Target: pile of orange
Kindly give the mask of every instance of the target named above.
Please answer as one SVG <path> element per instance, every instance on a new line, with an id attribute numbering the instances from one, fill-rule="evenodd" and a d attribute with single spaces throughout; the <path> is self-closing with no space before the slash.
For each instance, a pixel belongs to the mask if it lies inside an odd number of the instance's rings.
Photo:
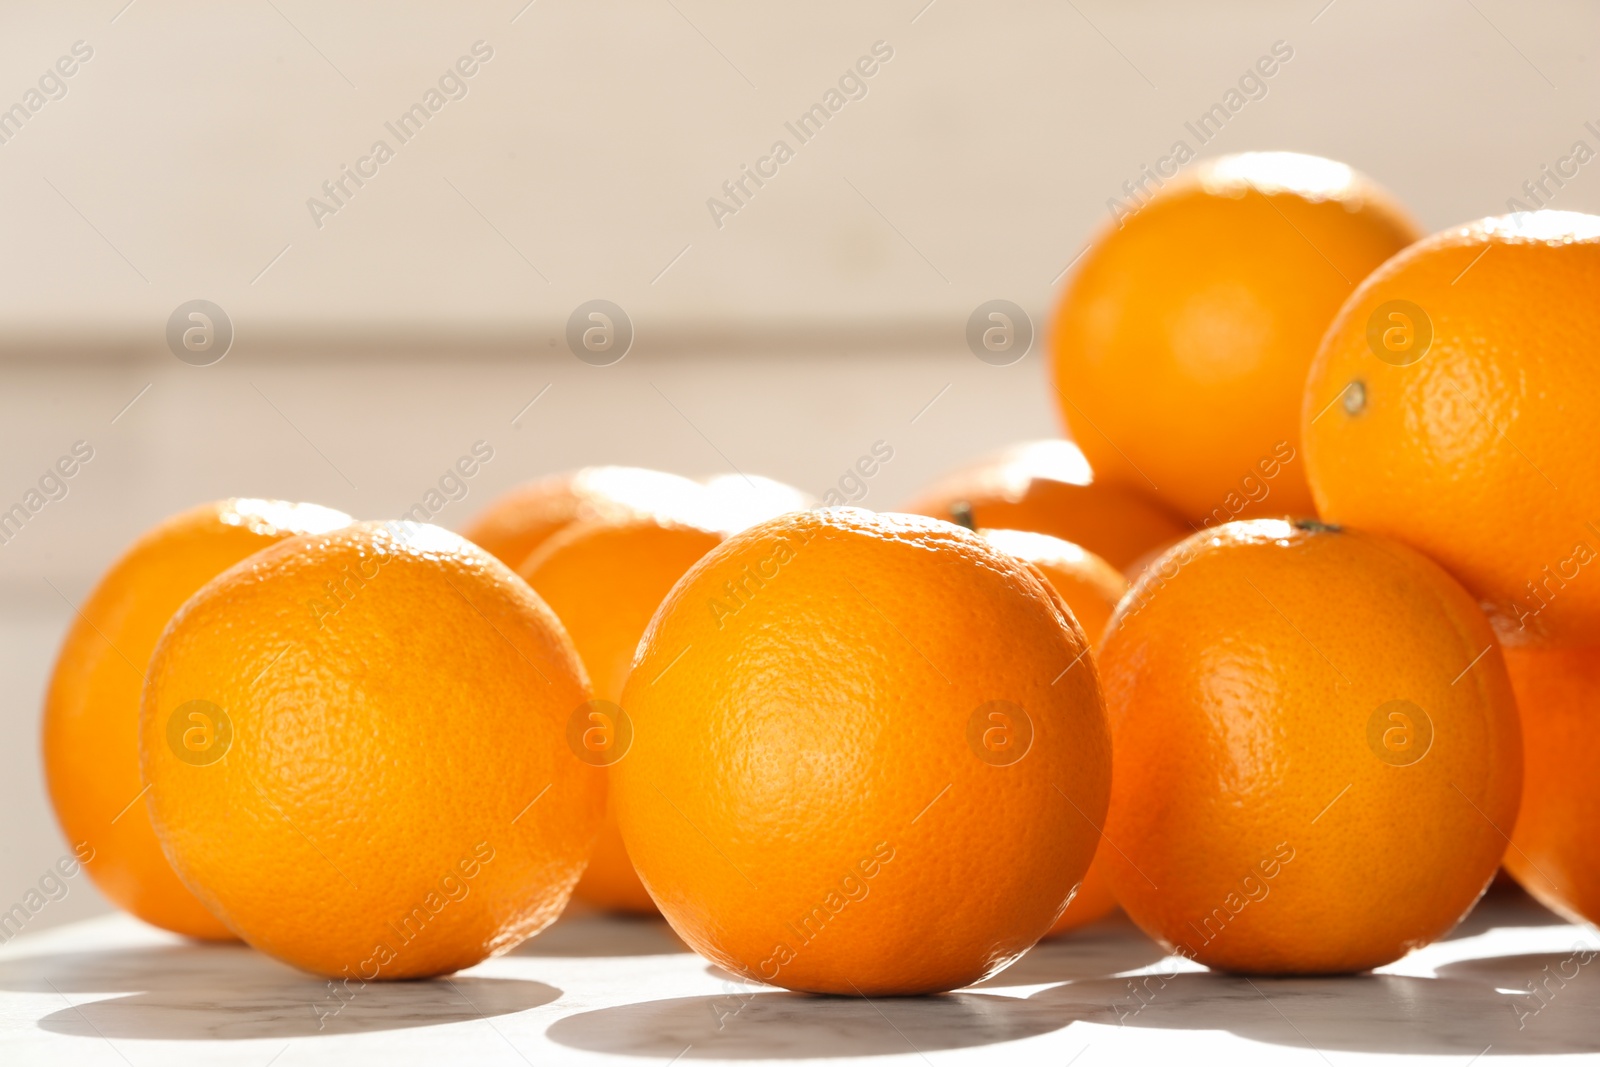
<path id="1" fill-rule="evenodd" d="M 701 481 L 643 468 L 595 467 L 530 482 L 499 497 L 459 535 L 410 521 L 363 522 L 315 505 L 239 499 L 204 505 L 156 525 L 108 570 L 67 635 L 45 703 L 45 768 L 61 827 L 111 900 L 148 922 L 198 939 L 238 938 L 297 967 L 351 983 L 446 974 L 508 949 L 556 920 L 573 896 L 612 913 L 660 914 L 688 944 L 730 972 L 790 989 L 868 997 L 942 992 L 983 980 L 1031 949 L 1121 909 L 1165 949 L 1223 971 L 1287 974 L 1362 972 L 1446 935 L 1503 865 L 1537 898 L 1573 918 L 1600 922 L 1600 786 L 1588 772 L 1600 750 L 1600 368 L 1586 351 L 1600 321 L 1600 218 L 1545 211 L 1485 220 L 1424 237 L 1385 191 L 1341 163 L 1288 153 L 1252 153 L 1199 163 L 1094 241 L 1064 289 L 1052 329 L 1051 390 L 1073 439 L 1023 442 L 936 481 L 895 514 L 815 505 L 799 489 L 741 473 Z"/>

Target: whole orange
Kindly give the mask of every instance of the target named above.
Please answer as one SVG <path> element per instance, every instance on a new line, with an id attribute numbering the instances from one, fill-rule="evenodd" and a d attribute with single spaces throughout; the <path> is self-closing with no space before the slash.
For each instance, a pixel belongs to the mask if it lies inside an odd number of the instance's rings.
<path id="1" fill-rule="evenodd" d="M 621 742 L 631 735 L 631 727 L 617 721 L 627 715 L 617 708 L 636 648 L 653 614 L 679 577 L 723 539 L 718 532 L 669 520 L 643 517 L 614 522 L 573 523 L 547 539 L 522 565 L 520 573 L 563 622 L 591 678 L 596 700 L 613 706 L 598 705 L 589 712 L 595 749 L 590 759 L 606 767 L 627 753 Z M 635 873 L 617 827 L 610 804 L 588 865 L 574 892 L 578 898 L 609 909 L 653 914 L 657 909 Z"/>
<path id="2" fill-rule="evenodd" d="M 1542 903 L 1577 922 L 1600 923 L 1600 851 L 1596 847 L 1596 827 L 1600 825 L 1600 784 L 1594 773 L 1600 761 L 1600 647 L 1560 649 L 1507 648 L 1506 661 L 1522 718 L 1525 770 L 1521 808 L 1504 863 L 1515 878 Z"/>
<path id="3" fill-rule="evenodd" d="M 599 466 L 561 473 L 519 485 L 493 500 L 464 527 L 462 535 L 513 568 L 517 568 L 544 539 L 571 522 L 608 518 L 624 518 L 635 513 L 656 514 L 671 510 L 682 501 L 698 499 L 705 491 L 700 484 L 678 475 L 644 468 L 617 466 Z"/>
<path id="4" fill-rule="evenodd" d="M 1328 323 L 1361 278 L 1421 234 L 1379 186 L 1341 163 L 1296 153 L 1266 152 L 1226 156 L 1200 163 L 1139 205 L 1126 203 L 1116 222 L 1095 239 L 1063 292 L 1053 329 L 1054 383 L 1066 422 L 1099 476 L 1151 490 L 1195 524 L 1268 514 L 1310 513 L 1311 499 L 1299 453 L 1299 414 L 1305 375 Z"/>
<path id="5" fill-rule="evenodd" d="M 1502 657 L 1489 624 L 1467 593 L 1434 562 L 1387 538 L 1306 522 L 1254 519 L 1195 534 L 1152 567 L 1120 604 L 1098 656 L 1113 730 L 1115 766 L 1106 837 L 1112 887 L 1125 912 L 1162 945 L 1214 968 L 1253 973 L 1338 973 L 1377 967 L 1443 935 L 1470 909 L 1496 872 L 1518 807 L 1523 765 L 1517 711 Z"/>
<path id="6" fill-rule="evenodd" d="M 943 478 L 908 502 L 903 510 L 984 528 L 1021 530 L 1049 534 L 1078 545 L 1102 557 L 1118 568 L 1125 568 L 1146 551 L 1190 533 L 1190 527 L 1176 514 L 1140 488 L 1098 480 L 1077 445 L 1068 440 L 1041 440 L 1016 445 Z"/>
<path id="7" fill-rule="evenodd" d="M 679 580 L 647 629 L 621 701 L 635 721 L 633 749 L 611 769 L 619 825 L 641 878 L 679 936 L 715 962 L 748 978 L 799 990 L 845 994 L 915 994 L 960 987 L 995 972 L 1032 946 L 1054 923 L 1090 863 L 1109 788 L 1109 749 L 1099 689 L 1082 631 L 1036 571 L 960 527 L 926 518 L 828 507 L 774 519 L 728 538 Z"/>
<path id="8" fill-rule="evenodd" d="M 1066 604 L 1088 637 L 1091 651 L 1097 647 L 1119 599 L 1128 589 L 1128 580 L 1108 562 L 1074 544 L 1043 534 L 1009 530 L 980 530 L 980 534 L 995 547 L 1036 567 Z M 1105 917 L 1118 907 L 1105 872 L 1106 865 L 1100 846 L 1075 896 L 1046 936 L 1065 933 Z"/>
<path id="9" fill-rule="evenodd" d="M 362 981 L 435 975 L 469 966 L 541 930 L 561 912 L 588 856 L 604 807 L 605 776 L 579 760 L 567 742 L 570 725 L 591 698 L 583 668 L 560 622 L 519 577 L 476 546 L 436 526 L 364 523 L 282 542 L 223 573 L 189 600 L 171 621 L 153 656 L 142 702 L 140 741 L 151 819 L 180 878 L 239 936 L 262 951 L 310 972 Z"/>
<path id="10" fill-rule="evenodd" d="M 83 855 L 94 856 L 85 866 L 96 885 L 112 902 L 147 922 L 194 938 L 227 939 L 233 936 L 178 880 L 162 851 L 142 802 L 145 784 L 140 775 L 138 740 L 140 693 L 152 651 L 169 618 L 202 585 L 237 562 L 286 537 L 335 529 L 352 521 L 346 514 L 314 505 L 254 499 L 231 499 L 201 505 L 172 516 L 140 536 L 104 575 L 78 611 L 62 645 L 46 694 L 42 728 L 45 776 L 56 815 L 69 842 Z"/>
<path id="11" fill-rule="evenodd" d="M 1590 351 L 1600 320 L 1600 216 L 1544 211 L 1478 221 L 1433 235 L 1382 266 L 1351 296 L 1329 329 L 1306 385 L 1303 411 L 1308 470 L 1320 513 L 1328 519 L 1391 535 L 1425 552 L 1449 569 L 1489 611 L 1503 644 L 1593 644 L 1600 633 L 1600 468 L 1594 428 L 1600 423 L 1600 367 Z"/>

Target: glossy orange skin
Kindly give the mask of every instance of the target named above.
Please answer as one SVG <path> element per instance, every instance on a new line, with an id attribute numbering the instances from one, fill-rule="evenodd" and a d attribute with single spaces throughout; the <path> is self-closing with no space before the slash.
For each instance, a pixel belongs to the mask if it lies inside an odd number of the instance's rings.
<path id="1" fill-rule="evenodd" d="M 1149 567 L 1173 548 L 1187 538 L 1188 534 L 1184 534 L 1160 545 L 1142 555 L 1123 570 L 1131 584 L 1135 583 Z M 1210 528 L 1206 524 L 1202 529 Z"/>
<path id="2" fill-rule="evenodd" d="M 1106 561 L 1074 544 L 1046 535 L 1012 531 L 979 530 L 981 535 L 997 548 L 1033 565 L 1069 608 L 1090 641 L 1091 650 L 1097 648 L 1117 603 L 1130 587 L 1126 578 Z M 1095 860 L 1090 866 L 1076 895 L 1046 936 L 1063 934 L 1108 916 L 1118 907 L 1105 872 L 1106 863 L 1097 847 Z"/>
<path id="3" fill-rule="evenodd" d="M 1468 594 L 1437 565 L 1403 545 L 1378 536 L 1277 520 L 1255 520 L 1196 534 L 1158 562 L 1121 602 L 1099 654 L 1115 742 L 1114 790 L 1106 831 L 1112 888 L 1128 915 L 1163 946 L 1211 967 L 1244 973 L 1303 974 L 1355 972 L 1388 963 L 1448 932 L 1473 905 L 1496 871 L 1516 817 L 1522 781 L 1521 739 L 1515 701 L 1493 631 Z M 1403 721 L 1390 718 L 1396 699 L 1423 709 Z M 1408 738 L 1421 757 L 1402 763 Z"/>
<path id="4" fill-rule="evenodd" d="M 643 468 L 623 467 L 591 467 L 557 474 L 519 485 L 493 500 L 464 527 L 461 534 L 514 569 L 519 567 L 546 538 L 572 522 L 624 518 L 636 514 L 652 514 L 668 508 L 675 499 L 693 499 L 703 494 L 702 485 L 682 476 Z"/>
<path id="5" fill-rule="evenodd" d="M 1557 649 L 1507 648 L 1506 660 L 1522 717 L 1526 771 L 1520 812 L 1504 864 L 1518 882 L 1541 902 L 1576 922 L 1600 923 L 1600 851 L 1596 845 L 1600 816 L 1600 783 L 1595 774 L 1600 762 L 1600 647 Z"/>
<path id="6" fill-rule="evenodd" d="M 1301 398 L 1306 375 L 1324 330 L 1358 281 L 1421 234 L 1392 199 L 1371 181 L 1331 161 L 1288 153 L 1248 153 L 1200 162 L 1156 193 L 1149 204 L 1097 236 L 1064 290 L 1052 332 L 1054 386 L 1065 421 L 1098 475 L 1154 492 L 1191 522 L 1311 512 L 1312 501 L 1299 451 Z"/>
<path id="7" fill-rule="evenodd" d="M 659 519 L 638 518 L 616 522 L 574 523 L 548 538 L 523 564 L 520 573 L 563 622 L 588 671 L 597 699 L 618 703 L 640 639 L 658 606 L 682 574 L 723 539 L 719 532 Z M 609 805 L 588 866 L 573 892 L 577 898 L 606 909 L 652 915 L 658 910 L 635 873 Z"/>
<path id="8" fill-rule="evenodd" d="M 141 710 L 141 752 L 152 821 L 178 874 L 205 904 L 250 945 L 311 973 L 367 980 L 447 974 L 510 948 L 555 920 L 582 870 L 604 811 L 605 775 L 578 760 L 566 741 L 569 719 L 591 697 L 581 661 L 556 617 L 520 578 L 479 548 L 437 526 L 359 523 L 334 532 L 284 541 L 224 573 L 189 600 L 169 624 L 152 658 Z M 200 765 L 180 757 L 171 722 L 193 700 L 207 700 L 227 713 L 234 734 L 219 760 Z"/>
<path id="9" fill-rule="evenodd" d="M 771 520 L 731 537 L 696 564 L 675 587 L 650 624 L 622 698 L 636 724 L 633 750 L 611 770 L 619 825 L 642 879 L 673 928 L 695 949 L 737 974 L 796 990 L 869 996 L 929 993 L 968 985 L 1012 962 L 1051 927 L 1090 864 L 1109 789 L 1109 749 L 1098 685 L 1082 631 L 1036 572 L 965 529 L 926 518 L 828 507 Z M 968 733 L 994 700 L 1013 701 L 1025 711 L 981 737 L 993 757 L 1032 725 L 1031 745 L 1006 766 L 984 760 Z"/>
<path id="10" fill-rule="evenodd" d="M 1097 479 L 1075 443 L 1065 440 L 1024 442 L 943 478 L 909 501 L 902 510 L 962 523 L 959 507 L 970 507 L 972 524 L 980 528 L 1021 530 L 1048 534 L 1079 545 L 1123 570 L 1150 549 L 1186 535 L 1191 529 L 1177 514 L 1138 487 Z"/>
<path id="11" fill-rule="evenodd" d="M 1591 352 L 1600 326 L 1600 217 L 1556 212 L 1534 212 L 1455 227 L 1423 240 L 1373 273 L 1345 305 L 1327 333 L 1306 385 L 1303 412 L 1308 466 L 1319 512 L 1329 519 L 1394 536 L 1438 560 L 1480 600 L 1505 645 L 1587 645 L 1600 635 L 1600 468 L 1595 426 L 1600 423 L 1600 368 Z M 1419 305 L 1432 326 L 1432 343 L 1420 359 L 1402 366 L 1380 358 L 1368 339 L 1368 327 L 1383 305 L 1397 298 Z"/>
<path id="12" fill-rule="evenodd" d="M 195 591 L 218 574 L 261 549 L 296 534 L 336 528 L 351 521 L 346 514 L 312 505 L 259 500 L 222 500 L 198 506 L 169 518 L 143 534 L 109 569 L 80 608 L 64 640 L 46 693 L 42 729 L 45 777 L 55 811 L 67 841 L 95 856 L 85 867 L 97 886 L 115 905 L 156 926 L 198 939 L 233 939 L 233 935 L 177 878 L 163 853 L 140 798 L 144 788 L 139 769 L 138 734 L 140 693 L 149 658 L 167 621 Z"/>

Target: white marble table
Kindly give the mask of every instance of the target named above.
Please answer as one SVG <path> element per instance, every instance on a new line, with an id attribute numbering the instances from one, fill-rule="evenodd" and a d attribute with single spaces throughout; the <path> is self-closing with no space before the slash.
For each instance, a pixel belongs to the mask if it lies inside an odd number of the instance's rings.
<path id="1" fill-rule="evenodd" d="M 1600 1063 L 1600 936 L 1592 929 L 1569 926 L 1515 892 L 1494 894 L 1449 938 L 1373 975 L 1340 979 L 1250 980 L 1216 975 L 1168 958 L 1122 919 L 1043 945 L 995 979 L 958 994 L 907 1000 L 817 998 L 744 985 L 687 951 L 662 923 L 573 914 L 517 951 L 446 980 L 369 986 L 341 1008 L 326 985 L 242 947 L 196 946 L 119 916 L 92 920 L 18 938 L 0 950 L 0 1064 L 232 1064 L 268 1067 L 421 1063 L 556 1064 L 830 1060 L 893 1065 L 963 1064 L 1326 1063 L 1376 1063 L 1426 1055 L 1439 1064 L 1494 1064 L 1576 1054 Z"/>

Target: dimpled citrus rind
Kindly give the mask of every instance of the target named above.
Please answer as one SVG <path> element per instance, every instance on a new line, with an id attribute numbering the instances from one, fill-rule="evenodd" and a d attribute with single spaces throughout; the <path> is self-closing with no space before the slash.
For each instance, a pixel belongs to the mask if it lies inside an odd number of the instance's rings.
<path id="1" fill-rule="evenodd" d="M 568 717 L 589 698 L 586 675 L 562 626 L 522 580 L 476 546 L 435 526 L 366 523 L 281 543 L 217 577 L 190 600 L 168 626 L 151 663 L 141 718 L 141 749 L 152 821 L 180 878 L 251 945 L 310 972 L 370 979 L 446 974 L 506 949 L 555 919 L 580 874 L 604 809 L 605 777 L 577 759 L 564 742 Z M 230 738 L 220 757 L 205 749 L 206 727 Z M 195 701 L 208 719 L 172 722 L 194 713 Z"/>
<path id="2" fill-rule="evenodd" d="M 271 543 L 299 533 L 322 532 L 351 522 L 349 515 L 316 505 L 239 497 L 202 504 L 172 516 L 145 532 L 112 564 L 80 607 L 65 637 L 47 691 L 41 731 L 45 774 L 53 807 L 74 854 L 102 893 L 118 906 L 151 924 L 200 940 L 232 939 L 233 934 L 186 889 L 171 869 L 139 800 L 144 790 L 138 755 L 139 702 L 145 667 L 165 624 L 188 597 L 219 572 Z"/>
<path id="3" fill-rule="evenodd" d="M 1594 827 L 1600 823 L 1600 784 L 1592 772 L 1600 753 L 1600 647 L 1555 649 L 1507 648 L 1506 661 L 1519 702 L 1524 734 L 1525 773 L 1522 806 L 1504 865 L 1537 900 L 1576 923 L 1600 921 L 1600 856 L 1594 846 Z"/>
<path id="4" fill-rule="evenodd" d="M 619 824 L 642 879 L 674 928 L 696 949 L 734 972 L 792 989 L 871 996 L 930 992 L 969 984 L 1013 961 L 1051 927 L 1092 858 L 1108 792 L 1109 749 L 1098 683 L 1082 631 L 1033 570 L 958 526 L 926 518 L 829 508 L 774 519 L 734 536 L 704 557 L 676 585 L 643 638 L 623 699 L 637 726 L 633 751 L 612 770 Z"/>
<path id="5" fill-rule="evenodd" d="M 1341 163 L 1296 153 L 1242 153 L 1201 162 L 1149 195 L 1126 202 L 1085 253 L 1063 291 L 1052 332 L 1053 384 L 1064 420 L 1099 478 L 1149 491 L 1194 524 L 1277 514 L 1310 514 L 1312 505 L 1300 443 L 1300 406 L 1305 377 L 1325 328 L 1355 283 L 1421 234 L 1392 198 L 1373 182 Z"/>
<path id="6" fill-rule="evenodd" d="M 1302 412 L 1308 467 L 1319 513 L 1332 520 L 1389 535 L 1440 561 L 1480 601 L 1505 645 L 1570 646 L 1589 645 L 1600 630 L 1600 583 L 1587 574 L 1600 556 L 1600 466 L 1594 463 L 1593 427 L 1600 418 L 1600 367 L 1589 353 L 1600 323 L 1600 217 L 1562 212 L 1529 212 L 1452 228 L 1418 242 L 1377 270 L 1351 295 L 1327 331 L 1306 384 Z"/>
<path id="7" fill-rule="evenodd" d="M 675 521 L 672 517 L 640 516 L 624 519 L 575 521 L 549 537 L 523 563 L 519 572 L 562 620 L 588 670 L 597 700 L 617 703 L 640 638 L 656 608 L 678 578 L 722 538 L 718 531 Z M 654 914 L 658 911 L 635 872 L 609 805 L 587 867 L 573 892 L 576 898 L 609 910 L 638 914 Z M 604 744 L 625 746 L 614 751 L 596 752 L 594 757 L 607 765 L 626 756 L 633 732 L 625 724 L 590 717 L 585 722 L 603 729 Z M 616 720 L 616 712 L 600 712 Z"/>
<path id="8" fill-rule="evenodd" d="M 1176 513 L 1141 487 L 1097 480 L 1078 446 L 1069 440 L 1049 439 L 1018 444 L 945 476 L 904 504 L 900 510 L 960 522 L 960 509 L 969 508 L 971 521 L 976 527 L 1040 532 L 1067 540 L 1101 556 L 1117 568 L 1125 568 L 1153 548 L 1174 541 L 1190 529 Z"/>
<path id="9" fill-rule="evenodd" d="M 1197 533 L 1155 563 L 1121 603 L 1099 655 L 1114 736 L 1114 792 L 1106 832 L 1112 889 L 1129 916 L 1163 945 L 1212 967 L 1249 973 L 1343 973 L 1379 966 L 1445 934 L 1475 902 L 1493 875 L 1516 817 L 1521 781 L 1521 732 L 1505 666 L 1492 630 L 1464 590 L 1431 561 L 1389 539 L 1314 524 L 1258 519 Z"/>

